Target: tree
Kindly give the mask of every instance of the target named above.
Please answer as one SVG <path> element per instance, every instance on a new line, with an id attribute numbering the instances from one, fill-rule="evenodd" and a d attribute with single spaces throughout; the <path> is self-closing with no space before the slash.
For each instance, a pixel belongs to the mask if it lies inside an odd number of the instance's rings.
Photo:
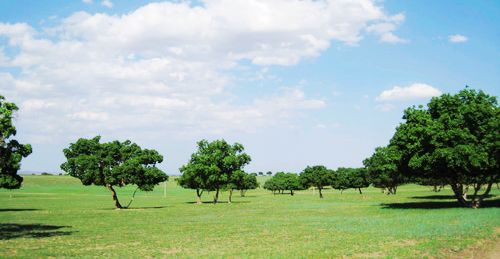
<path id="1" fill-rule="evenodd" d="M 263 176 L 265 174 L 262 172 L 258 172 L 259 177 L 260 176 Z"/>
<path id="2" fill-rule="evenodd" d="M 229 202 L 230 204 L 233 190 L 239 190 L 240 192 L 240 196 L 243 197 L 245 196 L 245 192 L 250 189 L 255 189 L 259 187 L 258 180 L 257 182 L 256 174 L 248 174 L 242 171 L 238 170 L 233 173 L 231 177 L 230 183 L 226 186 L 229 191 Z"/>
<path id="3" fill-rule="evenodd" d="M 359 193 L 362 194 L 361 188 L 367 188 L 370 184 L 368 174 L 366 169 L 364 168 L 352 168 L 352 171 L 348 176 L 349 187 L 351 188 L 358 189 Z"/>
<path id="4" fill-rule="evenodd" d="M 323 198 L 322 189 L 326 186 L 331 185 L 333 175 L 332 170 L 327 169 L 326 167 L 321 165 L 313 166 L 312 167 L 308 166 L 303 170 L 299 177 L 303 186 L 308 187 L 312 186 L 318 188 L 320 198 Z"/>
<path id="5" fill-rule="evenodd" d="M 61 169 L 66 172 L 71 176 L 78 178 L 85 185 L 90 185 L 105 186 L 112 192 L 112 196 L 116 207 L 120 209 L 129 207 L 132 201 L 126 206 L 121 205 L 114 187 L 122 187 L 129 184 L 138 185 L 133 195 L 132 199 L 138 189 L 145 191 L 152 191 L 155 185 L 161 182 L 168 180 L 168 176 L 161 170 L 155 166 L 163 161 L 163 157 L 156 150 L 142 149 L 136 144 L 128 140 L 123 142 L 115 141 L 104 143 L 100 143 L 100 135 L 90 139 L 81 138 L 74 143 L 72 143 L 63 151 L 67 161 L 61 165 Z"/>
<path id="6" fill-rule="evenodd" d="M 178 183 L 181 187 L 189 189 L 195 189 L 196 191 L 196 197 L 197 195 L 196 201 L 197 205 L 202 203 L 201 198 L 202 195 L 205 189 L 206 189 L 205 184 L 206 184 L 208 180 L 206 179 L 207 175 L 197 173 L 196 167 L 192 166 L 187 168 L 183 167 L 179 170 L 183 173 L 182 174 L 177 180 Z"/>
<path id="7" fill-rule="evenodd" d="M 446 94 L 432 98 L 426 107 L 411 107 L 405 110 L 403 118 L 404 122 L 398 127 L 394 136 L 391 140 L 391 144 L 404 151 L 408 159 L 408 173 L 413 177 L 421 179 L 430 179 L 449 184 L 453 191 L 457 200 L 461 205 L 476 208 L 480 207 L 482 200 L 487 197 L 493 184 L 499 181 L 500 167 L 500 110 L 496 98 L 483 92 L 467 88 L 454 95 Z M 468 199 L 467 194 L 470 187 L 474 193 Z M 483 188 L 484 192 L 480 193 Z"/>
<path id="8" fill-rule="evenodd" d="M 289 191 L 292 196 L 294 195 L 294 191 L 298 190 L 302 190 L 304 189 L 297 174 L 293 173 L 277 172 L 272 178 L 266 181 L 263 187 L 268 190 L 272 191 L 274 194 L 277 190 L 279 194 L 285 191 Z"/>
<path id="9" fill-rule="evenodd" d="M 198 184 L 194 185 L 204 190 L 211 191 L 215 191 L 214 199 L 214 203 L 218 202 L 219 191 L 223 188 L 227 188 L 227 185 L 231 183 L 233 173 L 237 171 L 242 171 L 244 166 L 250 162 L 251 160 L 250 156 L 243 152 L 245 147 L 238 143 L 231 145 L 224 140 L 216 140 L 212 142 L 208 142 L 207 140 L 202 140 L 198 142 L 198 150 L 192 154 L 190 161 L 185 165 L 180 168 L 180 170 L 183 175 L 187 172 L 197 178 Z"/>
<path id="10" fill-rule="evenodd" d="M 407 177 L 402 172 L 404 166 L 402 164 L 402 153 L 396 146 L 389 146 L 385 147 L 379 147 L 375 149 L 375 153 L 369 158 L 364 160 L 363 162 L 368 172 L 369 181 L 376 187 L 386 190 L 388 194 L 396 194 L 397 188 L 398 186 L 407 182 Z"/>
<path id="11" fill-rule="evenodd" d="M 366 169 L 362 168 L 345 168 L 341 167 L 334 171 L 331 186 L 335 189 L 341 190 L 342 194 L 343 190 L 353 188 L 358 190 L 361 195 L 362 193 L 361 188 L 365 188 L 370 185 L 367 174 Z"/>
<path id="12" fill-rule="evenodd" d="M 229 197 L 228 202 L 231 203 L 232 201 L 232 194 L 233 190 L 239 190 L 241 195 L 239 196 L 244 197 L 245 193 L 245 191 L 251 189 L 255 189 L 259 186 L 255 175 L 253 174 L 248 174 L 240 170 L 238 170 L 232 173 L 230 181 L 226 187 L 229 191 Z"/>
<path id="13" fill-rule="evenodd" d="M 284 190 L 289 190 L 292 197 L 294 195 L 294 191 L 299 190 L 303 190 L 305 189 L 302 184 L 300 180 L 298 175 L 294 173 L 284 173 L 282 177 L 283 186 Z"/>
<path id="14" fill-rule="evenodd" d="M 349 179 L 349 174 L 351 174 L 353 170 L 351 169 L 353 168 L 345 168 L 341 167 L 336 170 L 332 172 L 332 180 L 330 186 L 334 189 L 340 190 L 342 195 L 343 190 L 351 188 L 350 186 Z"/>
<path id="15" fill-rule="evenodd" d="M 273 175 L 272 174 L 271 170 L 270 172 L 269 170 L 266 174 L 269 176 Z"/>
<path id="16" fill-rule="evenodd" d="M 253 174 L 246 174 L 241 185 L 236 188 L 238 190 L 240 190 L 240 196 L 243 197 L 245 196 L 245 193 L 247 190 L 256 189 L 259 187 L 259 182 L 258 184 L 257 178 L 255 173 L 251 173 Z"/>
<path id="17" fill-rule="evenodd" d="M 278 192 L 280 187 L 278 184 L 275 178 L 271 178 L 264 183 L 263 188 L 267 190 L 274 192 L 272 193 L 275 194 L 277 190 Z"/>
<path id="18" fill-rule="evenodd" d="M 21 144 L 16 140 L 11 138 L 17 134 L 17 132 L 12 120 L 14 115 L 18 108 L 14 103 L 6 102 L 4 97 L 0 95 L 0 188 L 11 189 L 16 189 L 20 188 L 23 181 L 23 178 L 17 174 L 21 166 L 21 160 L 33 152 L 30 144 Z"/>

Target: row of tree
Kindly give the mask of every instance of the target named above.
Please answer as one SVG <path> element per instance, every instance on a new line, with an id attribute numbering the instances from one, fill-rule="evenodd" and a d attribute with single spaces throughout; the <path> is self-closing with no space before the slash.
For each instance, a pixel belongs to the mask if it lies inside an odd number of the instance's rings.
<path id="1" fill-rule="evenodd" d="M 290 173 L 278 172 L 270 179 L 264 183 L 263 188 L 264 188 L 273 192 L 273 194 L 289 191 L 292 196 L 294 195 L 294 191 L 307 189 L 311 187 L 317 188 L 319 193 L 320 198 L 324 198 L 322 191 L 326 186 L 330 186 L 334 189 L 341 190 L 341 194 L 344 190 L 352 188 L 357 189 L 361 195 L 362 193 L 361 188 L 367 188 L 370 184 L 368 178 L 367 171 L 363 168 L 339 168 L 335 170 L 328 169 L 324 166 L 319 165 L 310 167 L 309 166 L 298 175 L 294 173 Z"/>
<path id="2" fill-rule="evenodd" d="M 496 98 L 483 92 L 467 88 L 454 95 L 446 94 L 432 98 L 427 106 L 411 107 L 405 110 L 402 123 L 398 126 L 394 135 L 387 146 L 377 148 L 372 156 L 363 161 L 365 168 L 340 168 L 334 171 L 322 166 L 307 167 L 299 175 L 288 173 L 278 173 L 263 186 L 274 192 L 295 191 L 313 186 L 318 189 L 320 197 L 323 197 L 322 190 L 326 186 L 341 190 L 355 188 L 360 191 L 370 183 L 374 186 L 385 189 L 390 194 L 395 194 L 398 186 L 410 182 L 435 186 L 450 185 L 459 203 L 465 206 L 479 207 L 484 198 L 488 196 L 494 183 L 498 183 L 500 179 L 500 111 Z M 79 178 L 84 185 L 98 185 L 107 187 L 111 192 L 117 208 L 125 208 L 119 201 L 114 187 L 129 185 L 137 185 L 137 189 L 148 191 L 152 190 L 156 184 L 167 180 L 168 176 L 155 166 L 164 159 L 157 151 L 140 148 L 137 144 L 127 141 L 116 141 L 101 143 L 99 136 L 90 139 L 81 138 L 63 151 L 67 160 L 60 167 L 71 176 Z M 188 163 L 180 168 L 182 175 L 177 181 L 182 187 L 196 190 L 197 202 L 201 202 L 201 197 L 204 192 L 215 192 L 213 202 L 217 203 L 220 190 L 229 190 L 229 203 L 234 190 L 239 190 L 243 196 L 245 190 L 258 188 L 256 174 L 246 174 L 242 168 L 252 160 L 245 152 L 242 145 L 238 143 L 232 145 L 223 140 L 210 142 L 203 140 L 198 143 L 198 149 L 191 157 Z M 31 146 L 21 144 L 12 138 L 17 133 L 12 121 L 13 114 L 18 109 L 15 104 L 7 102 L 0 95 L 0 188 L 20 188 L 23 178 L 17 174 L 20 167 L 20 160 L 31 153 Z"/>

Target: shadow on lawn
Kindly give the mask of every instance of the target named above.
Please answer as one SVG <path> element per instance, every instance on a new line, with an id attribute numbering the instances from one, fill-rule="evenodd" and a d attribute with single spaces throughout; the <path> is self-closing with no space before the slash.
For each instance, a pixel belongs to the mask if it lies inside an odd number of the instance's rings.
<path id="1" fill-rule="evenodd" d="M 103 210 L 110 211 L 108 210 L 125 211 L 141 210 L 152 209 L 160 209 L 169 207 L 167 206 L 149 206 L 137 207 L 131 206 L 133 207 L 127 208 L 117 209 L 116 207 L 112 207 L 102 208 L 98 210 Z"/>
<path id="2" fill-rule="evenodd" d="M 0 212 L 9 212 L 26 211 L 36 211 L 40 209 L 23 208 L 0 208 Z"/>
<path id="3" fill-rule="evenodd" d="M 431 201 L 425 202 L 415 202 L 399 203 L 395 203 L 381 204 L 383 209 L 437 209 L 458 208 L 464 208 L 456 201 L 441 201 L 437 202 Z M 494 200 L 489 200 L 483 201 L 481 207 L 484 208 L 500 207 L 500 199 L 496 199 Z"/>
<path id="4" fill-rule="evenodd" d="M 48 237 L 69 235 L 73 233 L 73 231 L 59 231 L 59 229 L 66 228 L 72 228 L 69 226 L 57 226 L 53 225 L 33 224 L 27 224 L 5 223 L 0 223 L 0 240 L 6 240 L 18 238 L 44 238 Z"/>
<path id="5" fill-rule="evenodd" d="M 421 199 L 438 200 L 455 200 L 455 196 L 453 195 L 430 195 L 428 196 L 415 196 L 410 198 L 415 199 Z M 490 195 L 492 194 L 488 195 L 485 197 L 488 198 L 496 197 L 496 195 Z"/>
<path id="6" fill-rule="evenodd" d="M 250 203 L 250 201 L 233 201 L 230 203 L 236 203 L 234 204 L 241 203 Z M 213 201 L 202 201 L 203 204 L 214 204 Z M 196 202 L 192 201 L 188 202 L 186 202 L 184 203 L 191 204 L 196 204 Z M 229 202 L 225 201 L 219 201 L 216 203 L 222 203 L 226 204 Z"/>

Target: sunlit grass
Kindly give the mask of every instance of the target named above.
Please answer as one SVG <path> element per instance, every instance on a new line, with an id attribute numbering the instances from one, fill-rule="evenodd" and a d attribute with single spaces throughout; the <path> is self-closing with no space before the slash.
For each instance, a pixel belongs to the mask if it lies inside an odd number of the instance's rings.
<path id="1" fill-rule="evenodd" d="M 388 196 L 373 188 L 365 189 L 362 196 L 354 190 L 343 191 L 326 190 L 322 200 L 312 190 L 302 191 L 293 196 L 285 195 L 274 195 L 262 189 L 248 191 L 244 198 L 235 193 L 232 204 L 223 203 L 215 205 L 209 203 L 195 205 L 195 192 L 178 187 L 172 179 L 167 185 L 167 197 L 163 192 L 163 183 L 152 192 L 141 192 L 137 194 L 130 210 L 115 210 L 110 193 L 103 187 L 83 186 L 74 178 L 63 176 L 26 176 L 23 189 L 11 191 L 0 190 L 0 224 L 1 228 L 0 257 L 45 257 L 49 256 L 86 257 L 137 257 L 150 256 L 169 257 L 265 257 L 269 258 L 306 257 L 396 257 L 400 258 L 447 257 L 460 254 L 470 247 L 485 249 L 495 239 L 499 238 L 500 218 L 499 199 L 494 197 L 487 203 L 490 207 L 477 210 L 456 207 L 448 189 L 438 193 L 431 192 L 430 188 L 413 185 L 401 187 L 396 196 Z M 129 187 L 119 190 L 119 196 L 123 203 L 127 202 L 135 188 Z M 204 194 L 204 201 L 210 202 L 213 194 Z M 227 193 L 223 193 L 221 201 L 227 200 Z M 500 190 L 494 189 L 493 194 L 498 195 Z"/>

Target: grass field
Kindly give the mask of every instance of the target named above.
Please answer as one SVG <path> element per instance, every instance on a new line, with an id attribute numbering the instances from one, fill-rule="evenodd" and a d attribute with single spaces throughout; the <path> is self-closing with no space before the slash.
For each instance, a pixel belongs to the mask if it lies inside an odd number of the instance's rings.
<path id="1" fill-rule="evenodd" d="M 410 185 L 401 187 L 396 196 L 388 196 L 373 188 L 366 189 L 362 196 L 353 190 L 341 192 L 330 190 L 325 191 L 325 198 L 321 200 L 311 190 L 298 192 L 295 196 L 283 195 L 274 195 L 262 189 L 248 191 L 245 198 L 236 193 L 232 203 L 194 205 L 195 191 L 179 188 L 171 178 L 167 186 L 167 196 L 163 197 L 163 185 L 158 186 L 153 192 L 138 192 L 130 210 L 115 210 L 109 191 L 102 187 L 83 187 L 77 179 L 65 176 L 25 176 L 24 185 L 19 191 L 0 190 L 0 257 L 176 257 L 305 258 L 346 257 L 359 258 L 382 257 L 396 258 L 471 257 L 475 254 L 478 258 L 488 254 L 500 237 L 500 212 L 498 195 L 500 191 L 495 188 L 491 199 L 485 203 L 488 207 L 476 210 L 457 207 L 448 189 L 437 193 L 431 192 L 429 187 Z M 122 203 L 127 203 L 134 188 L 121 188 L 119 193 Z M 204 194 L 204 200 L 208 202 L 213 196 Z M 227 200 L 227 193 L 223 193 L 221 201 Z"/>

